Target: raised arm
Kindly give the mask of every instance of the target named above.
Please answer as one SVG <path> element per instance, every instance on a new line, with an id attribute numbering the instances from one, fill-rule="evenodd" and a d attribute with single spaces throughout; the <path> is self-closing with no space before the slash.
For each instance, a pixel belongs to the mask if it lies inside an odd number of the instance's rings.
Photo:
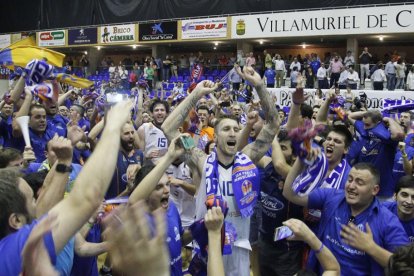
<path id="1" fill-rule="evenodd" d="M 180 135 L 172 140 L 167 153 L 159 160 L 158 160 L 157 164 L 151 171 L 139 184 L 132 193 L 129 198 L 129 204 L 133 205 L 139 201 L 147 199 L 151 193 L 155 188 L 159 182 L 165 172 L 170 165 L 179 157 L 184 154 L 184 150 L 181 145 L 180 137 L 185 135 Z"/>
<path id="2" fill-rule="evenodd" d="M 298 195 L 293 191 L 292 186 L 293 183 L 296 178 L 304 168 L 304 166 L 300 158 L 297 158 L 294 164 L 288 174 L 285 181 L 283 188 L 283 196 L 289 201 L 297 205 L 304 206 L 302 207 L 307 207 L 308 203 L 308 197 L 307 195 L 302 197 Z"/>
<path id="3" fill-rule="evenodd" d="M 325 100 L 318 111 L 316 118 L 316 123 L 319 124 L 323 124 L 327 125 L 328 119 L 329 106 L 330 106 L 332 100 L 336 98 L 335 93 L 332 89 L 330 89 L 327 94 Z"/>
<path id="4" fill-rule="evenodd" d="M 249 66 L 245 66 L 242 74 L 239 67 L 237 67 L 238 72 L 243 78 L 251 83 L 255 88 L 259 96 L 262 108 L 265 114 L 265 123 L 261 131 L 254 142 L 250 144 L 243 149 L 243 153 L 249 156 L 253 162 L 258 162 L 264 155 L 270 147 L 271 143 L 276 135 L 280 123 L 278 113 L 274 105 L 272 98 L 270 94 L 265 87 L 264 83 L 259 74 L 255 72 L 253 68 Z"/>
<path id="5" fill-rule="evenodd" d="M 386 117 L 382 120 L 387 123 L 388 123 L 389 130 L 391 134 L 391 139 L 395 141 L 399 141 L 404 139 L 404 131 L 402 127 L 398 122 L 391 118 Z"/>
<path id="6" fill-rule="evenodd" d="M 63 199 L 65 190 L 69 175 L 69 172 L 60 172 L 56 171 L 57 164 L 64 165 L 70 167 L 72 163 L 73 150 L 71 141 L 63 137 L 58 137 L 57 135 L 48 143 L 48 147 L 53 151 L 57 158 L 57 160 L 46 176 L 44 183 L 42 187 L 42 191 L 37 200 L 36 205 L 36 217 L 40 217 L 45 214 L 50 210 Z"/>
<path id="7" fill-rule="evenodd" d="M 56 251 L 59 253 L 69 240 L 88 220 L 100 205 L 108 188 L 115 169 L 120 143 L 120 138 L 121 129 L 125 122 L 129 119 L 132 106 L 132 102 L 126 101 L 117 104 L 108 112 L 107 119 L 107 124 L 104 130 L 100 141 L 78 176 L 71 192 L 68 196 L 51 210 L 50 214 L 57 216 L 58 225 L 52 232 L 54 242 Z"/>
<path id="8" fill-rule="evenodd" d="M 11 99 L 13 102 L 17 102 L 19 99 L 24 90 L 25 86 L 25 74 L 24 72 L 17 82 L 15 86 L 11 91 L 10 93 Z"/>
<path id="9" fill-rule="evenodd" d="M 259 118 L 257 117 L 259 116 L 257 111 L 252 111 L 247 114 L 247 121 L 246 125 L 242 130 L 239 139 L 238 144 L 238 150 L 242 150 L 244 147 L 248 145 L 248 143 L 249 135 L 252 129 L 254 124 L 258 121 Z"/>
<path id="10" fill-rule="evenodd" d="M 198 83 L 194 90 L 185 99 L 182 103 L 178 105 L 176 109 L 170 114 L 164 122 L 161 127 L 165 135 L 169 141 L 175 138 L 178 134 L 178 128 L 181 127 L 191 110 L 195 107 L 197 102 L 201 97 L 206 95 L 212 92 L 216 89 L 218 85 L 210 81 L 203 81 Z"/>
<path id="11" fill-rule="evenodd" d="M 286 178 L 289 172 L 292 168 L 286 161 L 277 136 L 276 136 L 273 141 L 272 146 L 272 162 L 275 169 L 277 173 L 281 175 L 284 178 Z"/>

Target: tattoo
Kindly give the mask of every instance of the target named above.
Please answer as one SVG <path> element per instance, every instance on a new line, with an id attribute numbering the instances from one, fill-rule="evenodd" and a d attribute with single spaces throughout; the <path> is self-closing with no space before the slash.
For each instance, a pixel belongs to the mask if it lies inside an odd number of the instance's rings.
<path id="1" fill-rule="evenodd" d="M 191 167 L 196 168 L 200 175 L 201 176 L 202 175 L 202 171 L 204 164 L 206 157 L 207 159 L 207 154 L 199 148 L 195 147 L 190 152 L 186 154 L 186 163 Z"/>
<path id="2" fill-rule="evenodd" d="M 270 147 L 274 138 L 275 137 L 277 132 L 277 128 L 273 126 L 271 125 L 273 124 L 266 124 L 262 129 L 261 131 L 254 142 L 246 146 L 243 150 L 244 153 L 249 156 L 250 159 L 255 163 L 259 162 L 262 157 L 263 157 Z"/>
<path id="3" fill-rule="evenodd" d="M 264 85 L 264 83 L 259 84 L 261 85 L 255 86 L 256 90 L 260 99 L 261 105 L 266 115 L 265 118 L 267 123 L 272 124 L 273 124 L 278 121 L 278 113 L 273 105 L 273 101 L 269 93 Z"/>

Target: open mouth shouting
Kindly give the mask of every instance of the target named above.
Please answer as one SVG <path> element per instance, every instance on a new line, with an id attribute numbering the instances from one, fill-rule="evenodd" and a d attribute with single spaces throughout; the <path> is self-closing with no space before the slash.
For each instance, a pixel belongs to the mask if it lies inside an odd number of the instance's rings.
<path id="1" fill-rule="evenodd" d="M 162 197 L 160 203 L 161 201 L 161 207 L 165 209 L 168 209 L 169 201 L 169 195 L 164 196 Z"/>

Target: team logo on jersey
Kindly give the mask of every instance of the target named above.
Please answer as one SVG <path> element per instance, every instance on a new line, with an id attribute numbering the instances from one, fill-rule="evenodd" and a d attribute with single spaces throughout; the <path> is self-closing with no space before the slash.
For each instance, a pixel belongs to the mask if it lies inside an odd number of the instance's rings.
<path id="1" fill-rule="evenodd" d="M 245 196 L 252 191 L 252 184 L 249 180 L 245 180 L 244 182 L 243 180 L 242 187 L 243 196 Z"/>

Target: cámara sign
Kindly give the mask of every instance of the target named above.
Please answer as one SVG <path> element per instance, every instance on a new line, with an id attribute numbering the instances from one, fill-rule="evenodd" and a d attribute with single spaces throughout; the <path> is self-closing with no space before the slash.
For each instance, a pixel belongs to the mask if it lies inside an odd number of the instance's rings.
<path id="1" fill-rule="evenodd" d="M 258 14 L 232 17 L 231 34 L 232 38 L 256 38 L 275 37 L 298 36 L 342 35 L 349 34 L 374 34 L 414 32 L 414 5 L 399 5 L 391 6 L 339 9 L 306 11 L 279 13 Z"/>
<path id="2" fill-rule="evenodd" d="M 100 43 L 107 44 L 114 44 L 119 43 L 134 42 L 136 41 L 135 26 L 137 25 L 133 24 L 128 24 L 126 25 L 120 25 L 108 26 L 100 27 Z"/>

